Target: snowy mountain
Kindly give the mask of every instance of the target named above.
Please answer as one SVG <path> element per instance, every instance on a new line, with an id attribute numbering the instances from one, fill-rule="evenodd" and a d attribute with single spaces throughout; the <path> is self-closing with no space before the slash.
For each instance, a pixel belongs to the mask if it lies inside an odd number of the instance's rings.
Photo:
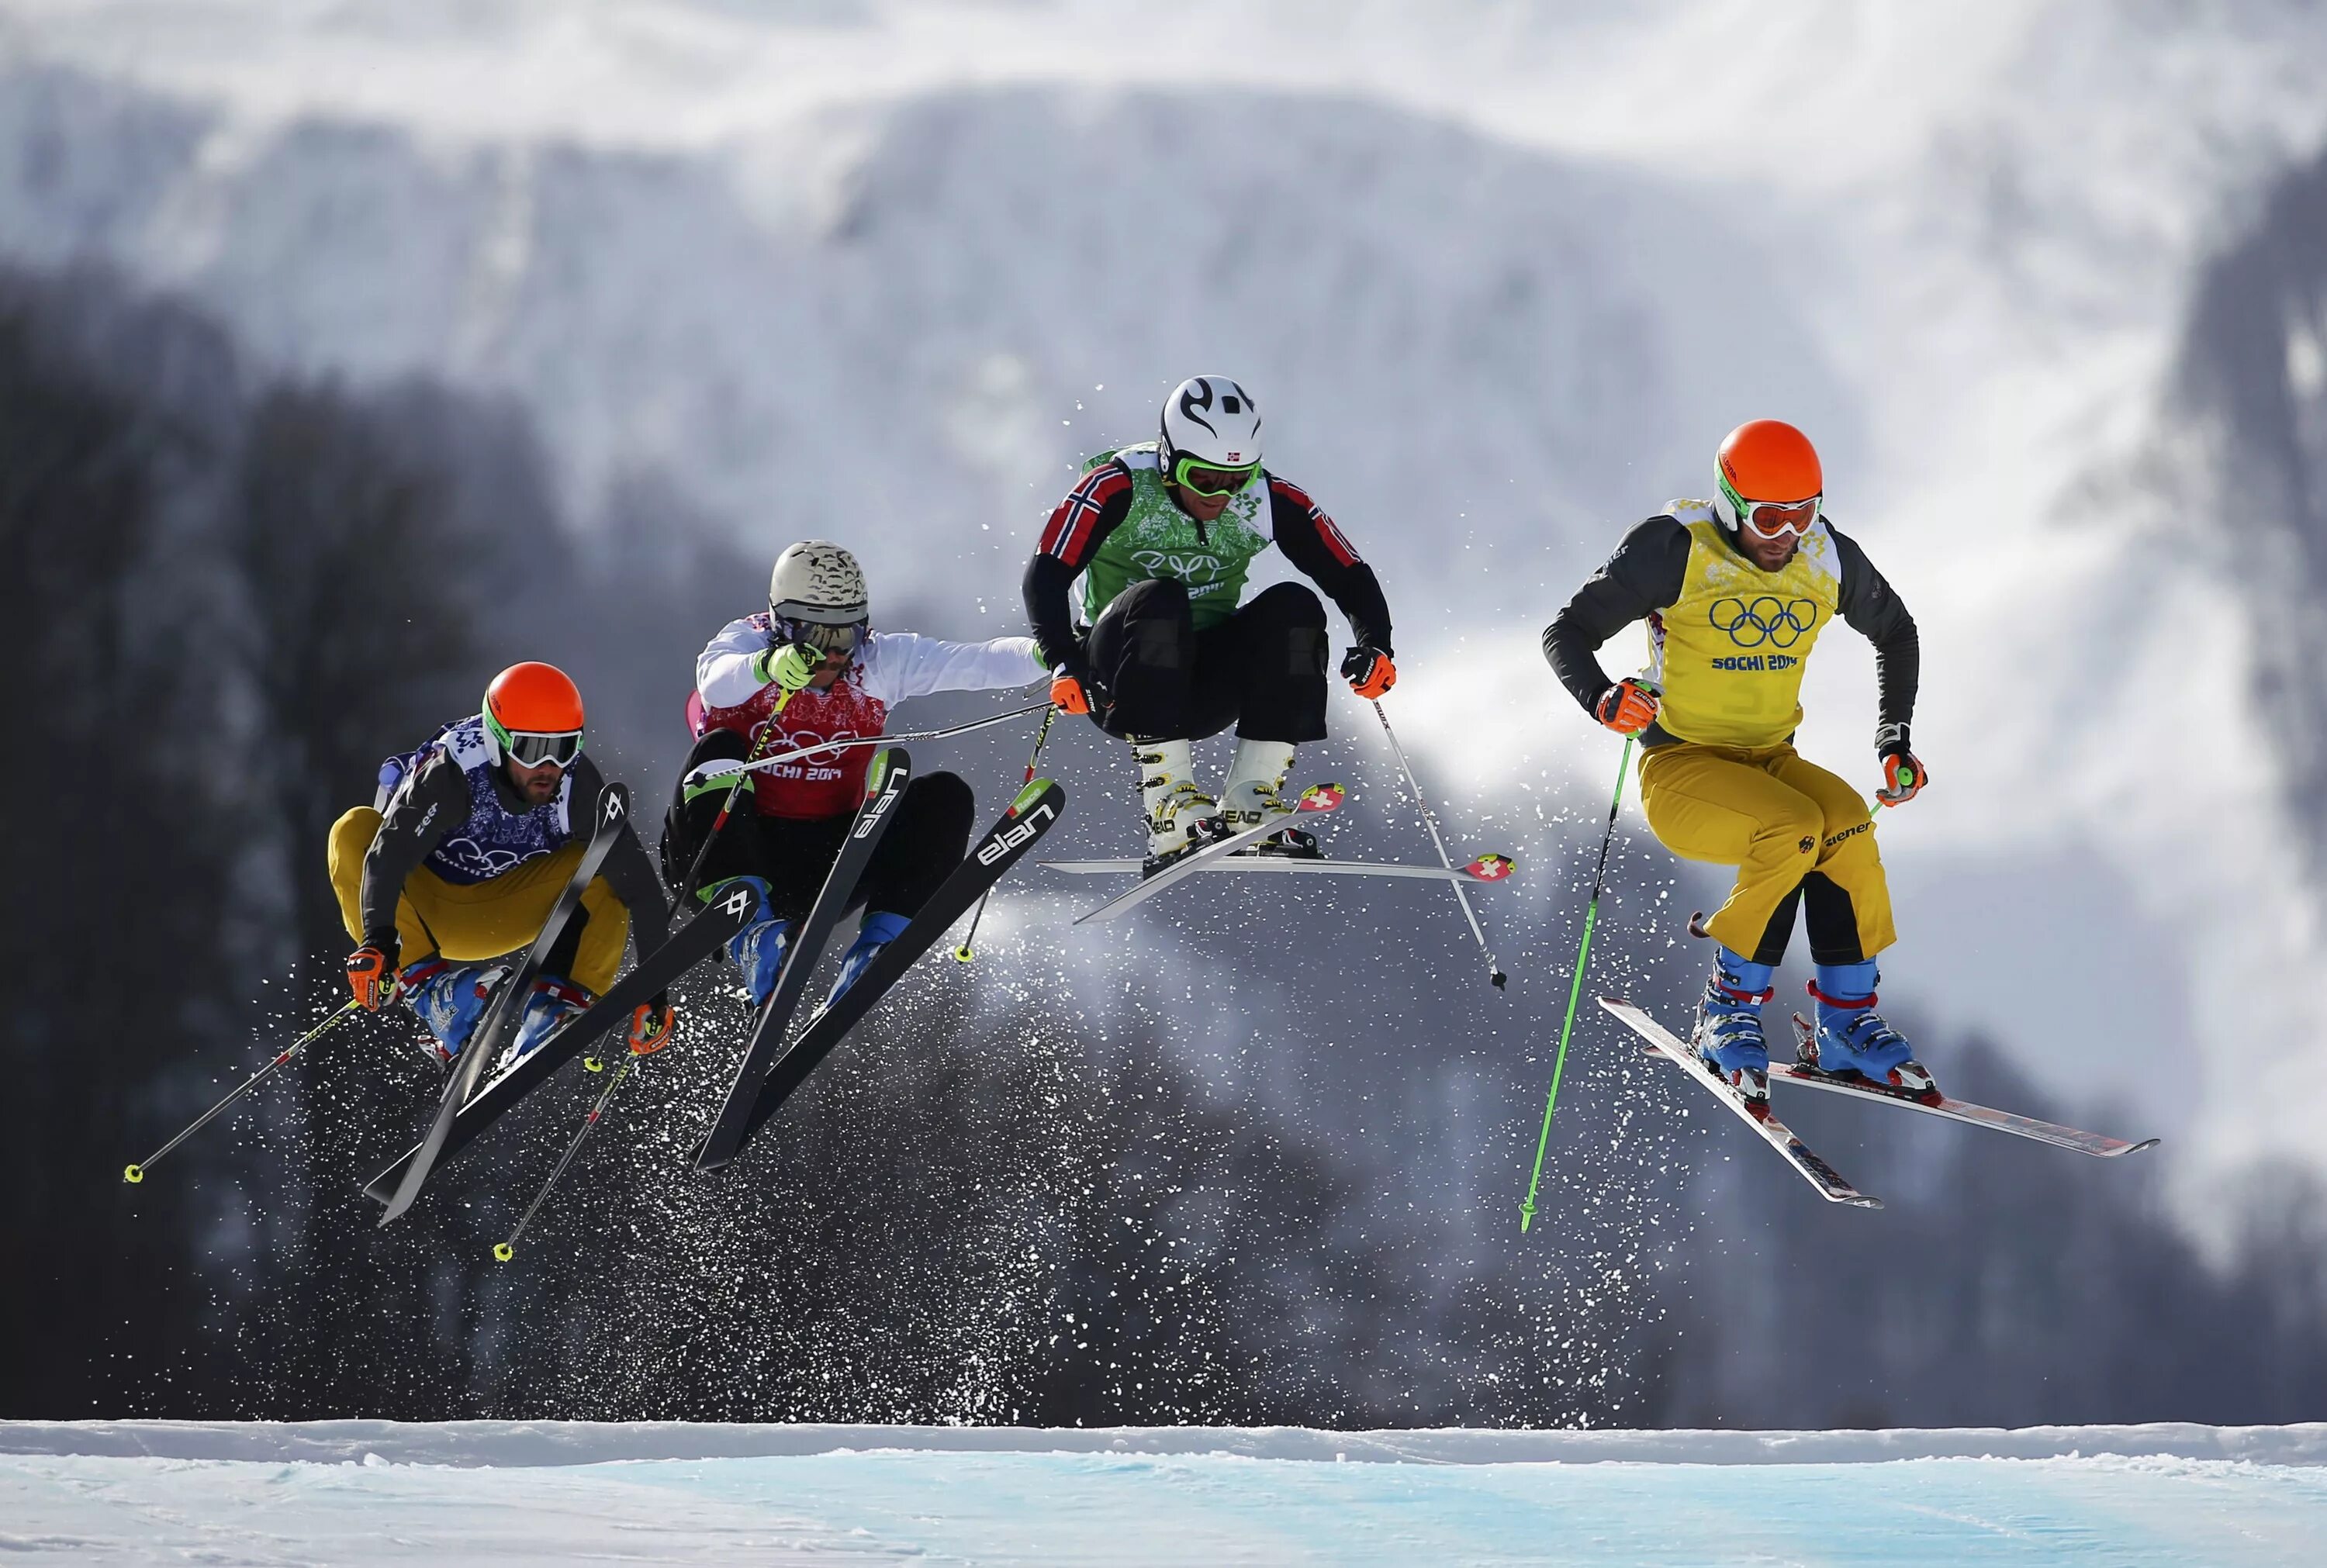
<path id="1" fill-rule="evenodd" d="M 1738 418 L 1776 412 L 1810 427 L 1827 455 L 1830 507 L 1904 590 L 1924 629 L 1926 689 L 1916 736 L 1940 787 L 1883 824 L 1906 933 L 1891 984 L 1952 1020 L 1990 1025 L 2052 1084 L 2105 1085 L 2175 1135 L 2182 1177 L 2268 1149 L 2315 1153 L 2325 1112 L 2246 1071 L 2257 1040 L 2288 1040 L 2280 1066 L 2327 1070 L 2327 1045 L 2302 1028 L 2321 947 L 2315 881 L 2287 842 L 2286 770 L 2310 769 L 2322 718 L 2252 713 L 2239 698 L 2271 650 L 2252 629 L 2251 561 L 2182 542 L 2209 468 L 2177 369 L 2212 352 L 2195 307 L 2212 260 L 2270 215 L 2273 184 L 2327 138 L 2327 14 L 2304 5 L 1998 4 L 1920 13 L 1845 5 L 1531 7 L 1190 4 L 1170 27 L 1105 5 L 719 4 L 686 0 L 397 6 L 9 0 L 0 40 L 0 252 L 38 263 L 91 254 L 207 302 L 278 363 L 367 379 L 422 369 L 519 398 L 537 416 L 579 514 L 638 473 L 667 475 L 760 553 L 811 532 L 860 544 L 882 596 L 944 631 L 1016 629 L 1016 576 L 1039 518 L 1082 454 L 1147 434 L 1159 392 L 1195 369 L 1246 378 L 1269 408 L 1272 464 L 1313 488 L 1389 583 L 1407 678 L 1394 705 L 1459 813 L 1518 810 L 1519 779 L 1599 796 L 1610 752 L 1541 670 L 1535 631 L 1626 522 L 1704 484 L 1711 444 Z M 1869 782 L 1870 660 L 1840 639 L 1812 677 L 1805 747 Z M 2297 552 L 2280 614 L 2315 624 Z"/>

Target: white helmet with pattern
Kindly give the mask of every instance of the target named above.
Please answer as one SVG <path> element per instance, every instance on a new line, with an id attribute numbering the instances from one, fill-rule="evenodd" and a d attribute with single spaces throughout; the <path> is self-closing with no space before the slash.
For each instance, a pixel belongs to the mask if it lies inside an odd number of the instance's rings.
<path id="1" fill-rule="evenodd" d="M 849 551 L 827 540 L 796 542 L 779 555 L 771 574 L 770 595 L 772 641 L 784 644 L 808 644 L 827 656 L 841 655 L 853 659 L 864 638 L 869 616 L 869 596 L 862 568 Z"/>
<path id="2" fill-rule="evenodd" d="M 867 620 L 869 598 L 864 574 L 855 556 L 844 547 L 827 541 L 809 540 L 792 544 L 777 557 L 771 578 L 770 611 L 776 619 L 830 625 L 855 624 Z"/>
<path id="3" fill-rule="evenodd" d="M 1222 376 L 1197 376 L 1183 381 L 1167 398 L 1162 413 L 1159 453 L 1164 474 L 1177 483 L 1185 483 L 1182 470 L 1191 466 L 1257 474 L 1261 462 L 1260 415 L 1248 393 L 1236 381 Z"/>

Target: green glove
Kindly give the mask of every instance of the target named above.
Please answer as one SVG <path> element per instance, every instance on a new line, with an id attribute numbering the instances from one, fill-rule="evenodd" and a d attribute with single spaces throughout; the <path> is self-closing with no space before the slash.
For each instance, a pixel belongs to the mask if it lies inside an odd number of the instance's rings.
<path id="1" fill-rule="evenodd" d="M 824 655 L 807 644 L 795 643 L 762 651 L 753 657 L 753 673 L 762 683 L 777 685 L 787 697 L 807 687 L 822 666 Z"/>

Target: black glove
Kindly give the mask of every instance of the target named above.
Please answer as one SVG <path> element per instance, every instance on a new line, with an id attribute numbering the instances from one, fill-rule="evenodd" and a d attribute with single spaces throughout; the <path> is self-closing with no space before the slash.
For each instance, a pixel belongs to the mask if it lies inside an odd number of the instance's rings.
<path id="1" fill-rule="evenodd" d="M 1051 672 L 1053 702 L 1057 702 L 1062 694 L 1060 682 L 1075 682 L 1083 695 L 1085 705 L 1082 709 L 1069 707 L 1070 712 L 1101 712 L 1108 706 L 1111 700 L 1091 670 L 1082 642 L 1079 639 L 1070 644 L 1057 658 L 1047 660 Z"/>
<path id="2" fill-rule="evenodd" d="M 1386 694 L 1396 684 L 1397 671 L 1388 651 L 1361 644 L 1349 649 L 1340 667 L 1341 676 L 1362 698 L 1374 699 Z"/>

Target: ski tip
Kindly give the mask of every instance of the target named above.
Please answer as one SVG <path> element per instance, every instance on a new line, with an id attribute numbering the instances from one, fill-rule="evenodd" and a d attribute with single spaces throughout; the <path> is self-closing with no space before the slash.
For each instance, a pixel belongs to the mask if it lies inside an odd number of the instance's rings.
<path id="1" fill-rule="evenodd" d="M 1301 812 L 1318 812 L 1333 810 L 1341 806 L 1346 798 L 1346 790 L 1338 782 L 1322 782 L 1307 787 L 1297 798 L 1295 809 Z"/>
<path id="2" fill-rule="evenodd" d="M 515 1251 L 513 1245 L 508 1241 L 502 1241 L 495 1245 L 492 1250 L 493 1257 L 500 1262 L 506 1263 L 513 1259 Z"/>
<path id="3" fill-rule="evenodd" d="M 1854 1193 L 1837 1200 L 1846 1206 L 1880 1211 L 1885 1207 L 1879 1198 L 1861 1193 Z"/>
<path id="4" fill-rule="evenodd" d="M 1489 853 L 1469 863 L 1463 869 L 1472 877 L 1483 882 L 1495 882 L 1508 879 L 1515 871 L 1517 863 L 1515 857 L 1500 853 Z"/>
<path id="5" fill-rule="evenodd" d="M 140 1164 L 132 1162 L 125 1167 L 123 1177 L 126 1183 L 134 1185 L 142 1183 L 145 1178 L 144 1167 Z"/>
<path id="6" fill-rule="evenodd" d="M 2122 1154 L 2136 1153 L 2157 1148 L 2163 1143 L 2160 1137 L 2152 1137 L 2134 1143 L 2118 1153 Z"/>

